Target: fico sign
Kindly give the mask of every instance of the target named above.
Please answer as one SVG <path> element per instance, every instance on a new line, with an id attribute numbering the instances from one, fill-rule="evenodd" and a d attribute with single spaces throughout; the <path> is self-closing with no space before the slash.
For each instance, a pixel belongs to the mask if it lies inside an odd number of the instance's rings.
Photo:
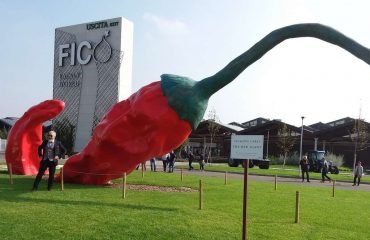
<path id="1" fill-rule="evenodd" d="M 76 43 L 70 43 L 59 45 L 58 54 L 58 65 L 59 67 L 63 67 L 63 59 L 68 58 L 70 58 L 70 65 L 73 66 L 76 64 L 76 60 L 80 65 L 84 65 L 88 64 L 91 60 L 93 58 L 97 61 L 102 62 L 106 62 L 110 59 L 111 53 L 111 47 L 107 41 L 106 42 L 106 37 L 110 36 L 109 35 L 109 30 L 104 32 L 104 34 L 101 41 L 93 48 L 92 49 L 92 44 L 88 41 L 82 41 L 82 42 L 78 44 L 77 49 L 76 47 Z M 109 51 L 108 56 L 109 54 L 109 57 L 102 61 L 98 60 L 95 56 L 95 51 L 100 44 L 107 44 Z M 90 52 L 84 57 L 83 56 L 82 51 L 83 53 L 85 48 L 86 49 Z M 70 50 L 69 52 L 67 51 Z"/>

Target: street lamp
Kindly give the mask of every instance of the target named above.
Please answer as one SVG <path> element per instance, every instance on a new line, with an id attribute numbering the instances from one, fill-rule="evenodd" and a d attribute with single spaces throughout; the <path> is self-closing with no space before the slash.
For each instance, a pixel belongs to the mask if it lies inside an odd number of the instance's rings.
<path id="1" fill-rule="evenodd" d="M 300 159 L 299 160 L 303 159 L 302 158 L 302 150 L 303 136 L 303 121 L 305 117 L 303 116 L 301 116 L 302 122 L 301 128 L 301 132 L 300 147 Z"/>
<path id="2" fill-rule="evenodd" d="M 267 144 L 266 149 L 266 159 L 268 159 L 269 147 L 269 129 L 267 129 L 267 142 L 266 146 Z"/>

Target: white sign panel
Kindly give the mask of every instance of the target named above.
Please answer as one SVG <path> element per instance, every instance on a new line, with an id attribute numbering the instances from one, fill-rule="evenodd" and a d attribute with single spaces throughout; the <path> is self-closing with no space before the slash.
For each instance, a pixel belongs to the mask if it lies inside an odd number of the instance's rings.
<path id="1" fill-rule="evenodd" d="M 231 138 L 231 155 L 230 157 L 234 159 L 263 159 L 263 135 L 232 135 Z"/>

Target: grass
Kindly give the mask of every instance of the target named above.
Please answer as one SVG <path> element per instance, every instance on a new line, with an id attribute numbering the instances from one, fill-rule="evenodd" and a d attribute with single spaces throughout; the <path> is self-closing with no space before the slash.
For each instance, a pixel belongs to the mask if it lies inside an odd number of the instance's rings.
<path id="1" fill-rule="evenodd" d="M 270 169 L 260 169 L 256 166 L 249 169 L 249 174 L 259 175 L 274 176 L 276 175 L 282 177 L 292 177 L 296 178 L 301 176 L 299 170 L 297 166 L 287 166 L 283 169 L 281 165 L 270 165 Z M 205 168 L 206 171 L 225 171 L 239 173 L 243 173 L 244 171 L 243 167 L 239 166 L 240 167 L 230 167 L 226 164 L 213 164 L 211 165 L 206 165 Z M 350 171 L 346 171 L 344 172 L 340 172 L 340 174 L 328 174 L 328 176 L 334 180 L 339 181 L 349 182 L 353 182 L 353 178 Z M 315 179 L 321 179 L 321 173 L 309 172 L 310 178 Z M 370 178 L 364 176 L 361 180 L 362 183 L 370 183 Z"/>
<path id="2" fill-rule="evenodd" d="M 198 192 L 154 192 L 128 191 L 126 200 L 121 198 L 121 189 L 65 184 L 65 192 L 59 191 L 57 183 L 53 192 L 46 191 L 46 181 L 42 181 L 39 192 L 29 192 L 34 178 L 22 176 L 14 176 L 14 185 L 9 185 L 6 174 L 0 174 L 0 227 L 1 239 L 171 239 L 240 239 L 242 220 L 242 184 L 241 180 L 229 179 L 229 184 L 225 186 L 222 178 L 203 177 L 204 187 L 204 210 L 198 210 Z M 331 188 L 289 184 L 279 184 L 278 191 L 273 191 L 273 183 L 249 181 L 249 224 L 248 229 L 249 239 L 367 239 L 370 235 L 370 218 L 368 213 L 370 192 L 350 190 L 337 190 L 335 198 L 331 197 Z M 185 186 L 197 189 L 199 177 L 186 174 L 182 183 L 179 174 L 157 173 L 147 172 L 143 180 L 138 170 L 128 176 L 128 183 L 167 186 Z M 301 217 L 299 225 L 294 223 L 295 190 L 301 192 Z"/>

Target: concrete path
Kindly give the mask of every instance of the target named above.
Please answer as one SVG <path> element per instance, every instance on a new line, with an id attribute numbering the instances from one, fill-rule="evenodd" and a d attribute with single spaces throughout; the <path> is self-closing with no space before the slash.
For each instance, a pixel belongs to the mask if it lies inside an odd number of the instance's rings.
<path id="1" fill-rule="evenodd" d="M 328 187 L 332 188 L 332 181 L 330 184 L 327 180 L 325 183 L 322 183 L 318 180 L 310 180 L 310 182 L 302 182 L 301 178 L 278 177 L 277 178 L 278 183 L 297 184 L 302 184 L 311 186 Z M 339 189 L 361 190 L 366 191 L 370 191 L 370 184 L 360 184 L 360 186 L 352 186 L 352 183 L 344 182 L 336 182 L 336 188 Z M 202 176 L 206 176 L 224 178 L 225 174 L 224 172 L 206 171 L 202 172 L 198 170 L 184 170 L 184 174 L 189 174 Z M 249 180 L 256 181 L 271 182 L 271 184 L 274 184 L 274 176 L 249 175 Z M 228 172 L 228 178 L 239 179 L 243 179 L 244 175 L 241 173 L 232 173 Z M 180 172 L 180 170 L 176 168 L 175 172 Z"/>

